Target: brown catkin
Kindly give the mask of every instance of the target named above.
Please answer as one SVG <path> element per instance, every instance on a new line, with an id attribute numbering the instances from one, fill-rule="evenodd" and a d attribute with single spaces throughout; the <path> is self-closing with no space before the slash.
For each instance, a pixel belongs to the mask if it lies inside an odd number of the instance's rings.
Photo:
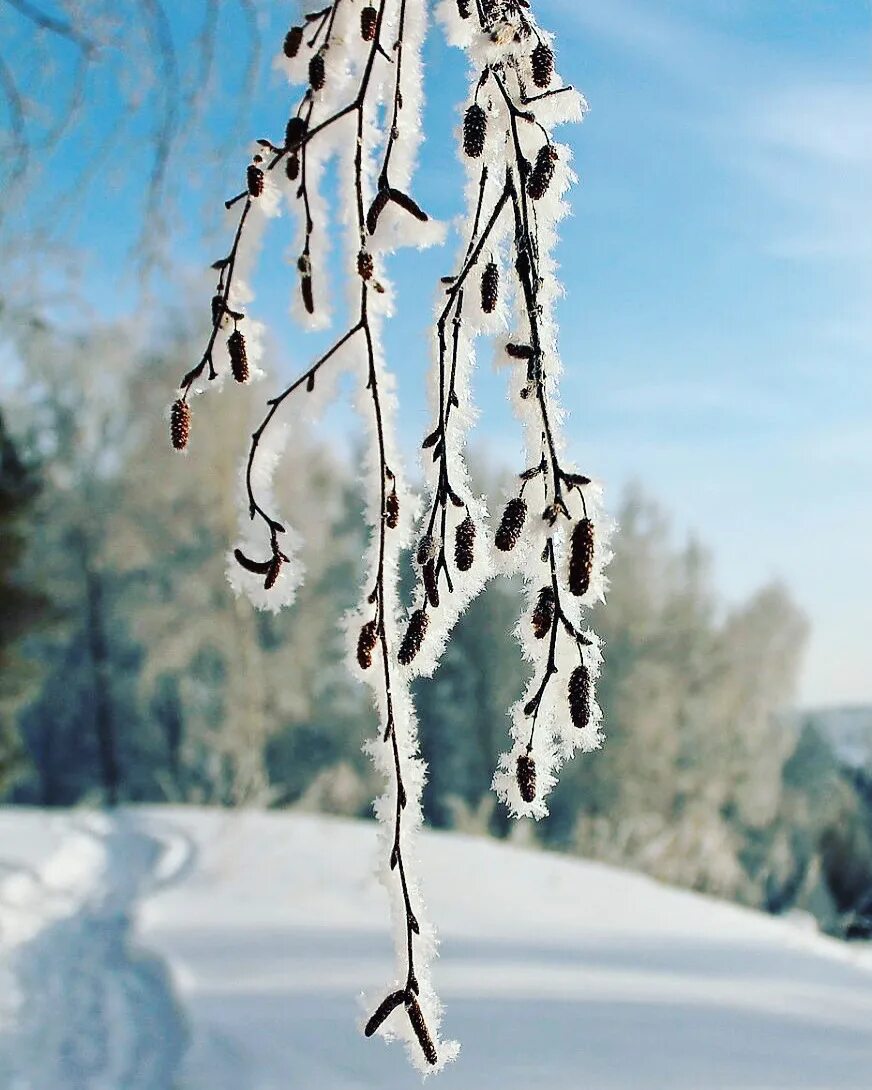
<path id="1" fill-rule="evenodd" d="M 178 398 L 173 404 L 171 410 L 170 431 L 172 446 L 177 450 L 184 450 L 189 445 L 191 413 L 187 402 Z"/>
<path id="2" fill-rule="evenodd" d="M 284 41 L 283 49 L 286 56 L 291 59 L 297 56 L 303 37 L 304 32 L 302 26 L 292 26 L 286 35 Z"/>
<path id="3" fill-rule="evenodd" d="M 299 147 L 306 135 L 307 129 L 306 121 L 301 117 L 294 115 L 288 121 L 286 125 L 285 140 L 285 147 L 289 149 L 295 149 Z"/>
<path id="4" fill-rule="evenodd" d="M 413 661 L 420 649 L 429 624 L 428 614 L 421 608 L 412 613 L 406 630 L 402 639 L 398 654 L 398 659 L 401 665 L 407 666 Z"/>
<path id="5" fill-rule="evenodd" d="M 554 607 L 555 601 L 552 586 L 545 586 L 540 591 L 531 618 L 534 635 L 537 639 L 542 639 L 550 632 L 554 618 Z"/>
<path id="6" fill-rule="evenodd" d="M 357 647 L 357 661 L 362 669 L 368 669 L 373 663 L 372 653 L 377 644 L 378 636 L 377 625 L 375 621 L 371 620 L 362 627 L 359 637 Z"/>
<path id="7" fill-rule="evenodd" d="M 435 561 L 431 559 L 424 564 L 422 571 L 422 577 L 428 601 L 433 608 L 438 608 L 440 601 Z"/>
<path id="8" fill-rule="evenodd" d="M 573 531 L 571 540 L 569 562 L 568 585 L 570 592 L 576 596 L 583 596 L 589 589 L 594 560 L 594 527 L 590 519 L 584 518 L 577 523 Z"/>
<path id="9" fill-rule="evenodd" d="M 286 165 L 286 175 L 289 181 L 296 181 L 299 176 L 300 170 L 300 160 L 298 154 L 292 152 L 288 157 Z"/>
<path id="10" fill-rule="evenodd" d="M 499 550 L 504 552 L 511 551 L 517 544 L 525 521 L 527 510 L 527 503 L 520 497 L 516 497 L 508 502 L 505 508 L 493 542 Z"/>
<path id="11" fill-rule="evenodd" d="M 474 548 L 476 533 L 476 528 L 471 516 L 467 515 L 457 527 L 455 537 L 455 563 L 458 571 L 465 572 L 471 569 L 474 559 Z"/>
<path id="12" fill-rule="evenodd" d="M 488 314 L 493 313 L 496 307 L 499 295 L 499 269 L 495 262 L 491 261 L 485 267 L 481 282 L 481 302 L 482 310 Z"/>
<path id="13" fill-rule="evenodd" d="M 326 81 L 326 66 L 324 57 L 322 51 L 314 54 L 310 60 L 308 70 L 309 82 L 313 90 L 318 91 L 324 88 Z"/>
<path id="14" fill-rule="evenodd" d="M 568 698 L 571 718 L 575 728 L 584 729 L 588 727 L 590 720 L 590 707 L 591 685 L 590 673 L 586 665 L 580 664 L 571 674 L 568 685 Z"/>
<path id="15" fill-rule="evenodd" d="M 231 372 L 236 382 L 241 383 L 247 382 L 249 375 L 246 344 L 243 334 L 236 328 L 228 339 L 227 345 L 231 366 Z"/>
<path id="16" fill-rule="evenodd" d="M 393 1011 L 395 1009 L 404 1002 L 406 995 L 405 990 L 400 990 L 388 995 L 382 1002 L 370 1018 L 366 1024 L 364 1032 L 366 1037 L 371 1037 Z"/>
<path id="17" fill-rule="evenodd" d="M 435 1047 L 425 1022 L 422 1010 L 413 992 L 407 991 L 405 1001 L 405 1005 L 410 1023 L 420 1045 L 425 1058 L 430 1065 L 436 1065 L 438 1059 Z"/>
<path id="18" fill-rule="evenodd" d="M 471 13 L 470 0 L 457 0 L 457 5 L 458 13 L 461 19 L 468 19 Z"/>
<path id="19" fill-rule="evenodd" d="M 537 88 L 544 89 L 549 85 L 553 75 L 554 59 L 553 52 L 545 42 L 539 42 L 532 52 L 531 63 L 533 81 Z"/>
<path id="20" fill-rule="evenodd" d="M 398 494 L 394 491 L 387 495 L 385 506 L 386 506 L 385 519 L 387 527 L 391 529 L 396 529 L 399 522 L 400 507 Z"/>
<path id="21" fill-rule="evenodd" d="M 466 155 L 472 158 L 479 158 L 483 153 L 487 124 L 487 117 L 483 108 L 474 102 L 466 112 L 463 124 L 463 145 Z"/>
<path id="22" fill-rule="evenodd" d="M 264 589 L 269 590 L 274 586 L 278 579 L 282 567 L 283 559 L 280 553 L 274 553 L 264 580 Z"/>
<path id="23" fill-rule="evenodd" d="M 357 258 L 357 270 L 359 275 L 365 282 L 372 278 L 374 270 L 374 263 L 372 255 L 367 250 L 363 249 L 359 251 Z"/>
<path id="24" fill-rule="evenodd" d="M 517 757 L 516 775 L 517 781 L 522 800 L 526 803 L 532 803 L 536 796 L 536 768 L 534 758 L 525 752 Z"/>
<path id="25" fill-rule="evenodd" d="M 360 25 L 361 35 L 364 41 L 373 41 L 375 37 L 378 19 L 378 13 L 375 7 L 370 5 L 363 8 L 360 15 Z"/>
<path id="26" fill-rule="evenodd" d="M 436 544 L 431 534 L 424 534 L 421 538 L 419 542 L 416 554 L 416 560 L 419 565 L 423 565 L 434 558 L 436 554 Z"/>
<path id="27" fill-rule="evenodd" d="M 247 167 L 247 186 L 249 195 L 256 198 L 262 195 L 264 187 L 264 173 L 262 169 L 256 165 L 252 164 Z"/>
<path id="28" fill-rule="evenodd" d="M 527 191 L 532 200 L 541 200 L 550 186 L 554 174 L 555 164 L 558 154 L 554 145 L 546 144 L 539 149 L 534 166 L 530 174 L 527 186 Z"/>

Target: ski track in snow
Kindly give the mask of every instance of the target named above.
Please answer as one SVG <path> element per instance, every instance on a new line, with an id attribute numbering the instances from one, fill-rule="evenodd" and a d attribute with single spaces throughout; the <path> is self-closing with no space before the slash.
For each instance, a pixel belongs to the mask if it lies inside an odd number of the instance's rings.
<path id="1" fill-rule="evenodd" d="M 358 996 L 389 969 L 392 946 L 381 924 L 384 894 L 372 876 L 374 826 L 305 815 L 154 807 L 107 816 L 0 810 L 0 1090 L 410 1090 L 419 1083 L 400 1053 L 357 1034 Z M 420 848 L 444 937 L 436 977 L 448 1003 L 447 1026 L 464 1041 L 459 1062 L 438 1077 L 440 1090 L 518 1090 L 533 1084 L 555 1090 L 870 1090 L 872 1083 L 872 977 L 869 954 L 752 911 L 673 889 L 617 869 L 456 835 L 424 835 Z"/>
<path id="2" fill-rule="evenodd" d="M 193 861 L 190 840 L 172 831 L 148 831 L 134 814 L 71 816 L 57 848 L 40 870 L 10 863 L 0 868 L 0 950 L 3 954 L 0 1086 L 16 1090 L 171 1090 L 189 1037 L 170 973 L 161 959 L 135 942 L 134 928 L 141 899 L 179 880 Z"/>

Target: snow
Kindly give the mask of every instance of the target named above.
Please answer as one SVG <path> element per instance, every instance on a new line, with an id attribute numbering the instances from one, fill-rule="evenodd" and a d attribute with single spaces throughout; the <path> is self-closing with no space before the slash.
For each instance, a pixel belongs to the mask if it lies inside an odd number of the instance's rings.
<path id="1" fill-rule="evenodd" d="M 383 927 L 384 891 L 374 879 L 375 826 L 302 814 L 147 808 L 107 814 L 0 811 L 0 1086 L 24 1090 L 171 1090 L 395 1089 L 416 1084 L 399 1053 L 358 1035 L 361 991 L 381 986 L 391 966 L 391 942 Z M 560 1090 L 864 1090 L 872 1064 L 872 951 L 823 938 L 795 924 L 668 887 L 615 868 L 458 835 L 424 833 L 418 845 L 433 907 L 442 921 L 442 950 L 433 972 L 446 1004 L 446 1031 L 464 1042 L 458 1062 L 437 1077 L 443 1087 L 510 1090 L 534 1083 Z"/>

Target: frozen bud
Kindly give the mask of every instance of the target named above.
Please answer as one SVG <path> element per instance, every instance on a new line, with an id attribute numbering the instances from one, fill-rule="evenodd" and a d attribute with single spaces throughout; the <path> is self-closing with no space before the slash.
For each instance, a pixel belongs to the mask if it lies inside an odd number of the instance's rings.
<path id="1" fill-rule="evenodd" d="M 247 187 L 249 195 L 256 198 L 262 195 L 264 187 L 264 171 L 258 166 L 253 164 L 248 166 L 247 171 Z"/>
<path id="2" fill-rule="evenodd" d="M 400 664 L 406 666 L 410 664 L 419 652 L 430 621 L 427 614 L 422 608 L 412 612 L 407 629 L 403 636 L 398 654 L 398 660 Z"/>
<path id="3" fill-rule="evenodd" d="M 517 545 L 524 523 L 527 511 L 527 504 L 520 496 L 509 501 L 505 508 L 498 528 L 496 532 L 494 541 L 497 549 L 505 552 L 510 551 Z"/>
<path id="4" fill-rule="evenodd" d="M 438 551 L 438 547 L 432 535 L 426 534 L 420 539 L 416 555 L 417 563 L 423 565 L 430 561 L 435 559 Z"/>
<path id="5" fill-rule="evenodd" d="M 406 994 L 405 1001 L 405 1007 L 411 1025 L 425 1058 L 430 1065 L 436 1065 L 438 1059 L 435 1047 L 425 1022 L 422 1010 L 416 997 L 410 989 Z"/>
<path id="6" fill-rule="evenodd" d="M 309 82 L 313 90 L 318 91 L 324 88 L 326 81 L 326 67 L 325 60 L 322 50 L 312 56 L 309 63 L 308 73 L 309 77 Z"/>
<path id="7" fill-rule="evenodd" d="M 534 635 L 538 639 L 544 638 L 550 631 L 553 624 L 555 599 L 552 587 L 546 586 L 540 590 L 531 618 Z"/>
<path id="8" fill-rule="evenodd" d="M 362 628 L 359 636 L 356 655 L 358 663 L 363 670 L 368 669 L 372 664 L 372 653 L 377 644 L 378 638 L 377 623 L 373 620 L 366 623 Z"/>
<path id="9" fill-rule="evenodd" d="M 303 39 L 304 32 L 302 26 L 292 26 L 285 37 L 283 47 L 285 56 L 291 59 L 296 57 Z"/>
<path id="10" fill-rule="evenodd" d="M 299 176 L 300 170 L 300 160 L 297 153 L 291 153 L 288 157 L 286 165 L 286 175 L 289 181 L 296 181 Z"/>
<path id="11" fill-rule="evenodd" d="M 591 682 L 589 669 L 582 663 L 571 673 L 568 688 L 568 698 L 571 718 L 574 726 L 579 729 L 584 729 L 589 725 L 590 717 L 590 706 Z"/>
<path id="12" fill-rule="evenodd" d="M 460 18 L 464 20 L 470 18 L 471 10 L 470 6 L 471 0 L 457 0 L 457 7 Z"/>
<path id="13" fill-rule="evenodd" d="M 466 155 L 472 158 L 479 158 L 483 153 L 487 124 L 487 119 L 484 109 L 475 102 L 466 111 L 463 124 L 463 145 Z"/>
<path id="14" fill-rule="evenodd" d="M 422 571 L 422 576 L 427 598 L 430 604 L 434 609 L 438 608 L 440 601 L 438 586 L 438 579 L 434 560 L 429 560 L 424 565 Z"/>
<path id="15" fill-rule="evenodd" d="M 372 255 L 367 250 L 363 249 L 359 251 L 357 258 L 357 270 L 359 275 L 364 281 L 368 281 L 372 278 L 374 270 L 374 263 Z"/>
<path id="16" fill-rule="evenodd" d="M 527 191 L 532 200 L 540 200 L 546 193 L 551 183 L 554 172 L 554 165 L 558 157 L 557 149 L 553 145 L 545 144 L 539 150 L 527 184 Z"/>
<path id="17" fill-rule="evenodd" d="M 393 529 L 397 528 L 399 521 L 400 508 L 399 499 L 395 491 L 388 494 L 386 501 L 385 521 L 388 528 Z"/>
<path id="18" fill-rule="evenodd" d="M 378 13 L 375 7 L 370 5 L 363 8 L 360 15 L 360 27 L 363 40 L 368 41 L 373 41 L 375 37 L 378 19 Z"/>
<path id="19" fill-rule="evenodd" d="M 455 538 L 455 561 L 457 569 L 462 572 L 468 571 L 472 566 L 474 558 L 474 546 L 476 534 L 476 528 L 471 516 L 467 515 L 457 527 Z"/>
<path id="20" fill-rule="evenodd" d="M 532 52 L 531 59 L 532 75 L 534 84 L 540 89 L 544 89 L 550 84 L 553 74 L 554 61 L 553 52 L 545 42 L 539 42 Z"/>
<path id="21" fill-rule="evenodd" d="M 182 399 L 177 399 L 173 404 L 171 410 L 170 431 L 172 446 L 179 451 L 186 449 L 189 441 L 191 413 L 187 402 Z"/>
<path id="22" fill-rule="evenodd" d="M 297 116 L 292 116 L 288 121 L 286 126 L 285 141 L 285 147 L 289 149 L 297 149 L 305 137 L 307 129 L 306 121 L 302 118 Z"/>
<path id="23" fill-rule="evenodd" d="M 226 309 L 226 305 L 222 294 L 218 293 L 212 297 L 211 303 L 212 325 L 217 326 L 223 319 Z"/>
<path id="24" fill-rule="evenodd" d="M 590 519 L 584 518 L 577 523 L 573 531 L 571 540 L 569 562 L 568 586 L 571 593 L 576 596 L 583 596 L 589 588 L 594 560 L 594 527 Z"/>
<path id="25" fill-rule="evenodd" d="M 236 382 L 245 383 L 249 377 L 249 367 L 245 340 L 242 333 L 237 329 L 229 336 L 227 344 L 231 365 L 231 372 Z"/>
<path id="26" fill-rule="evenodd" d="M 534 759 L 529 753 L 519 754 L 517 759 L 516 776 L 519 790 L 522 800 L 526 803 L 532 803 L 536 796 L 536 768 Z"/>
<path id="27" fill-rule="evenodd" d="M 499 269 L 495 262 L 491 261 L 485 267 L 481 282 L 481 304 L 483 312 L 490 314 L 495 310 L 499 295 Z"/>

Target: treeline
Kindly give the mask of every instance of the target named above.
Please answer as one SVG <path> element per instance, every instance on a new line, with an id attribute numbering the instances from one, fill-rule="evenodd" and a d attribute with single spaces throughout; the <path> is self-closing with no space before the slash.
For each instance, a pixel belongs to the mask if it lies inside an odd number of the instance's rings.
<path id="1" fill-rule="evenodd" d="M 37 320 L 5 315 L 4 335 L 23 379 L 7 401 L 0 439 L 0 575 L 4 605 L 0 636 L 0 774 L 7 801 L 50 806 L 156 800 L 224 805 L 293 805 L 353 815 L 368 814 L 377 785 L 360 747 L 376 728 L 366 692 L 346 675 L 339 619 L 357 597 L 364 540 L 357 483 L 347 463 L 293 417 L 285 469 L 276 477 L 279 507 L 303 533 L 307 578 L 294 608 L 279 615 L 260 614 L 232 595 L 225 579 L 227 551 L 236 534 L 239 459 L 262 391 L 240 388 L 196 401 L 191 456 L 174 455 L 166 440 L 165 403 L 192 350 L 181 335 L 150 356 L 139 349 L 133 328 L 112 327 L 70 339 Z M 639 494 L 623 502 L 609 601 L 594 620 L 608 647 L 600 692 L 609 736 L 602 753 L 574 760 L 553 797 L 550 820 L 533 827 L 510 824 L 489 789 L 496 758 L 506 742 L 507 709 L 523 688 L 523 669 L 512 634 L 519 603 L 517 588 L 505 580 L 492 583 L 461 622 L 434 680 L 417 684 L 423 750 L 430 766 L 425 808 L 433 825 L 536 839 L 546 845 L 642 869 L 666 880 L 779 911 L 803 907 L 835 933 L 866 934 L 872 927 L 872 793 L 865 777 L 846 773 L 810 725 L 797 733 L 778 714 L 790 705 L 805 636 L 805 621 L 781 587 L 768 587 L 729 611 L 714 597 L 706 553 L 696 544 L 675 548 L 663 515 Z"/>

